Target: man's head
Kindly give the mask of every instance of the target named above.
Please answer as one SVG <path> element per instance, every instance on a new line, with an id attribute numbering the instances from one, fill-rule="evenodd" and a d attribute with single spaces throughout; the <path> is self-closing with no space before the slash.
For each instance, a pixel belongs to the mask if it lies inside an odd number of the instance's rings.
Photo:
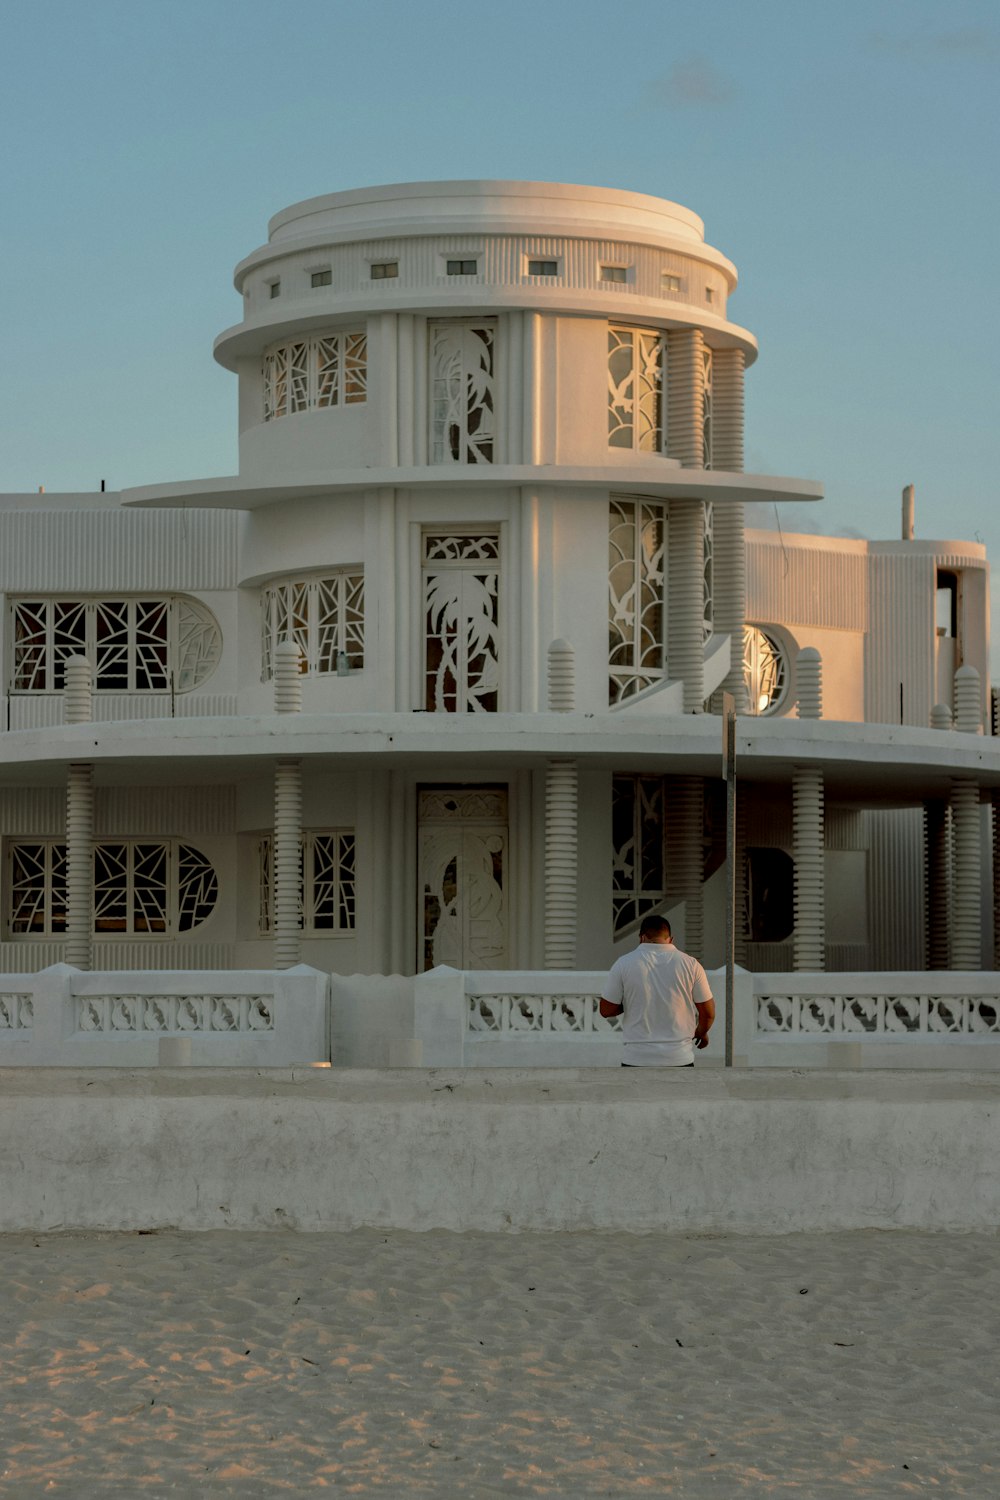
<path id="1" fill-rule="evenodd" d="M 648 915 L 642 921 L 639 932 L 639 942 L 651 943 L 668 944 L 672 943 L 672 933 L 670 923 L 664 917 L 657 915 Z"/>

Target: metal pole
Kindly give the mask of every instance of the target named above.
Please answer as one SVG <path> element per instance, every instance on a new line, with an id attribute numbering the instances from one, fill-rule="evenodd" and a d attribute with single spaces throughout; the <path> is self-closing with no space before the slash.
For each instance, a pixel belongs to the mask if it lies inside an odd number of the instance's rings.
<path id="1" fill-rule="evenodd" d="M 735 704 L 732 695 L 725 693 L 723 697 L 723 765 L 726 784 L 726 936 L 725 944 L 726 984 L 725 1067 L 733 1067 L 734 1015 L 735 925 L 736 921 L 736 823 Z"/>

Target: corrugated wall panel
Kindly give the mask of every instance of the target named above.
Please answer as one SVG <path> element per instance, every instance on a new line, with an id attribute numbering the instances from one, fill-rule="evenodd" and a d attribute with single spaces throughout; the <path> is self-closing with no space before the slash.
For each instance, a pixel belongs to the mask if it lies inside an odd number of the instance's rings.
<path id="1" fill-rule="evenodd" d="M 205 590 L 220 590 L 236 587 L 238 511 L 109 509 L 66 512 L 0 511 L 0 590 L 11 593 L 70 591 L 76 593 Z"/>
<path id="2" fill-rule="evenodd" d="M 97 835 L 147 835 L 193 837 L 199 834 L 225 834 L 235 831 L 235 790 L 228 786 L 208 787 L 97 787 L 95 799 L 95 828 Z"/>
<path id="3" fill-rule="evenodd" d="M 95 694 L 91 704 L 94 722 L 114 722 L 199 717 L 231 717 L 237 714 L 237 694 L 186 693 L 177 695 L 172 705 L 169 695 L 141 695 Z M 53 727 L 64 723 L 63 699 L 61 694 L 16 694 L 11 696 L 9 707 L 10 730 L 21 730 Z"/>
<path id="4" fill-rule="evenodd" d="M 234 947 L 224 943 L 111 943 L 98 941 L 94 944 L 93 967 L 94 972 L 133 970 L 225 970 L 234 968 Z M 57 941 L 27 941 L 23 943 L 0 942 L 0 975 L 38 972 L 54 964 L 64 962 L 64 943 Z"/>
<path id="5" fill-rule="evenodd" d="M 872 967 L 878 970 L 918 970 L 924 968 L 925 950 L 923 814 L 921 808 L 869 812 L 869 929 Z"/>
<path id="6" fill-rule="evenodd" d="M 60 788 L 30 788 L 8 787 L 0 789 L 0 832 L 5 836 L 23 835 L 32 836 L 62 836 L 64 832 L 66 803 L 66 792 Z"/>
<path id="7" fill-rule="evenodd" d="M 866 631 L 869 617 L 866 553 L 798 546 L 791 538 L 784 543 L 748 536 L 746 546 L 747 580 L 747 619 L 760 624 L 801 624 L 819 628 Z"/>
<path id="8" fill-rule="evenodd" d="M 865 644 L 865 718 L 870 722 L 928 726 L 935 689 L 935 558 L 915 553 L 905 557 L 873 555 L 870 559 L 871 621 Z"/>

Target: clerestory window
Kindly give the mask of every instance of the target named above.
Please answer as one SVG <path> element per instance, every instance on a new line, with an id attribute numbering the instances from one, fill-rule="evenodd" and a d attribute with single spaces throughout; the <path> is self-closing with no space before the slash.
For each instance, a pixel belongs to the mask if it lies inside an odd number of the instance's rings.
<path id="1" fill-rule="evenodd" d="M 319 334 L 274 347 L 264 353 L 263 371 L 264 422 L 310 410 L 364 403 L 367 399 L 367 334 L 360 330 Z"/>
<path id="2" fill-rule="evenodd" d="M 664 334 L 656 330 L 610 325 L 608 331 L 608 443 L 611 447 L 658 454 L 664 452 L 664 392 L 666 349 Z"/>
<path id="3" fill-rule="evenodd" d="M 62 691 L 66 658 L 81 655 L 91 662 L 94 689 L 98 692 L 139 693 L 185 692 L 201 685 L 213 671 L 221 654 L 221 631 L 212 614 L 195 599 L 178 597 L 123 597 L 107 599 L 75 598 L 23 598 L 10 601 L 12 653 L 9 681 L 13 694 Z"/>
<path id="4" fill-rule="evenodd" d="M 323 936 L 354 931 L 356 920 L 356 839 L 354 830 L 309 831 L 303 832 L 299 897 L 299 926 L 306 935 Z M 258 843 L 259 897 L 259 931 L 263 936 L 272 931 L 273 893 L 273 843 L 270 836 L 264 836 Z"/>
<path id="5" fill-rule="evenodd" d="M 99 842 L 94 848 L 93 889 L 93 931 L 96 936 L 137 938 L 156 937 L 168 938 L 194 930 L 212 915 L 218 899 L 218 877 L 208 858 L 194 846 L 174 840 L 122 839 Z M 67 863 L 65 843 L 48 840 L 21 840 L 7 844 L 7 930 L 10 938 L 49 937 L 64 935 L 67 924 Z"/>
<path id="6" fill-rule="evenodd" d="M 275 645 L 282 640 L 294 640 L 300 647 L 301 672 L 308 674 L 344 674 L 364 667 L 364 574 L 361 568 L 348 568 L 321 576 L 279 581 L 264 588 L 261 597 L 262 623 L 262 681 L 268 681 L 272 675 Z"/>
<path id="7" fill-rule="evenodd" d="M 667 517 L 664 505 L 625 496 L 611 496 L 609 508 L 609 703 L 613 705 L 637 694 L 663 677 L 666 645 L 666 571 Z"/>

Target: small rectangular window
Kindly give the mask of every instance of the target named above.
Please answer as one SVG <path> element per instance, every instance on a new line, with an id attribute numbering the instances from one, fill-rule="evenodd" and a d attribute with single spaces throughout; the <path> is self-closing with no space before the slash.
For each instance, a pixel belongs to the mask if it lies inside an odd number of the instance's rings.
<path id="1" fill-rule="evenodd" d="M 315 271 L 311 273 L 311 286 L 314 288 L 331 285 L 332 281 L 332 270 L 328 268 L 321 270 Z"/>
<path id="2" fill-rule="evenodd" d="M 477 259 L 448 259 L 446 263 L 446 271 L 449 276 L 473 276 L 477 274 Z"/>
<path id="3" fill-rule="evenodd" d="M 394 279 L 398 277 L 398 261 L 385 261 L 387 262 L 372 263 L 370 267 L 370 279 Z"/>
<path id="4" fill-rule="evenodd" d="M 628 272 L 627 268 L 623 266 L 607 265 L 600 266 L 600 279 L 604 281 L 619 283 L 626 283 L 628 279 Z"/>
<path id="5" fill-rule="evenodd" d="M 661 283 L 663 291 L 672 292 L 681 292 L 681 277 L 672 273 L 664 272 L 661 275 Z"/>
<path id="6" fill-rule="evenodd" d="M 281 284 L 279 279 L 269 284 L 269 295 L 272 300 L 280 295 L 280 290 Z"/>
<path id="7" fill-rule="evenodd" d="M 714 302 L 715 296 L 715 290 L 711 287 L 706 287 L 705 292 L 705 301 L 710 304 Z"/>
<path id="8" fill-rule="evenodd" d="M 554 260 L 534 259 L 528 260 L 527 274 L 533 276 L 556 276 L 558 272 L 558 262 Z"/>

